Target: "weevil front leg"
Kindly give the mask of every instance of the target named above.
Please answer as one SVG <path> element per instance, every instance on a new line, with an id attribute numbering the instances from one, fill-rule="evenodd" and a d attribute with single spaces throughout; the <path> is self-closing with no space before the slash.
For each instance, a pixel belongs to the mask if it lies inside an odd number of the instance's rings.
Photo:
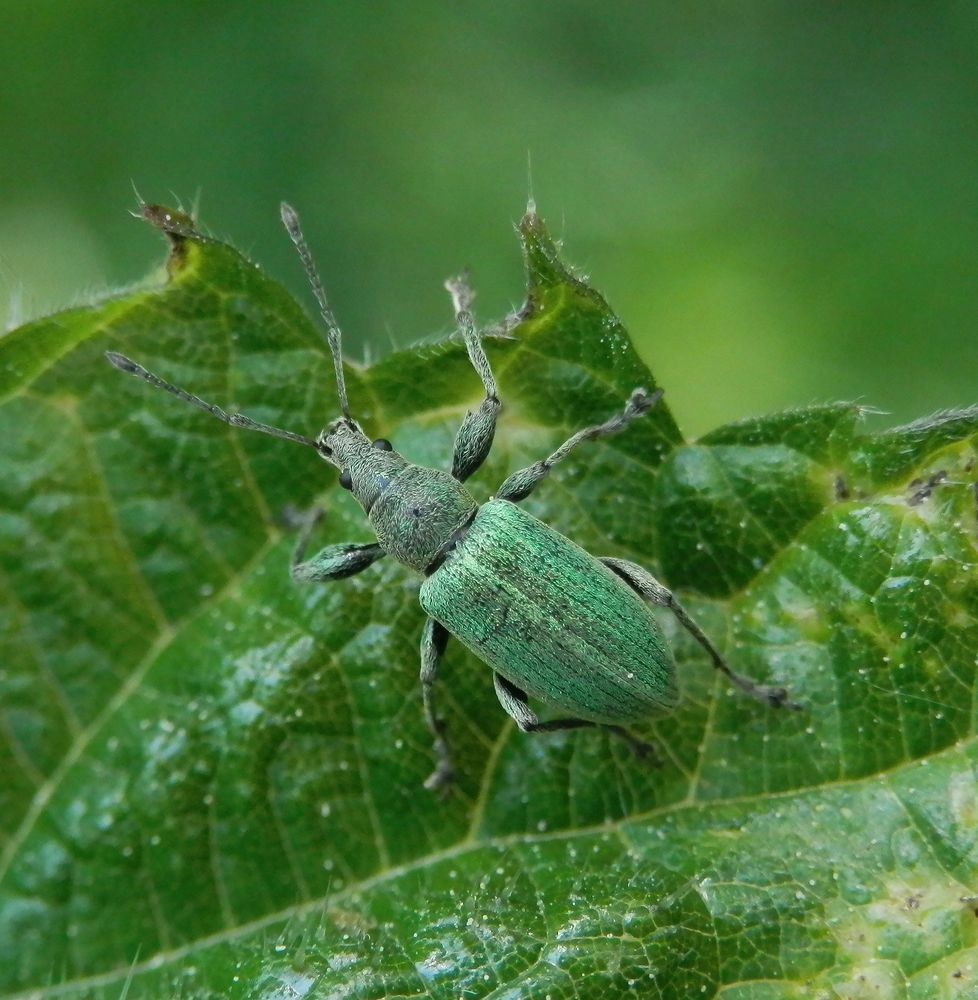
<path id="1" fill-rule="evenodd" d="M 553 466 L 564 459 L 581 443 L 616 433 L 632 421 L 648 412 L 659 400 L 664 392 L 660 389 L 650 394 L 641 388 L 636 388 L 632 393 L 623 411 L 603 423 L 584 428 L 573 435 L 548 457 L 510 475 L 495 494 L 496 498 L 517 502 L 528 496 L 549 473 Z"/>
<path id="2" fill-rule="evenodd" d="M 445 722 L 437 713 L 434 704 L 434 687 L 439 663 L 447 644 L 449 633 L 440 623 L 429 617 L 423 629 L 421 643 L 421 669 L 420 674 L 425 720 L 434 738 L 434 746 L 437 756 L 436 768 L 423 784 L 427 789 L 447 793 L 453 783 L 455 773 L 450 751 L 445 735 Z"/>
<path id="3" fill-rule="evenodd" d="M 446 281 L 445 286 L 451 294 L 458 324 L 463 336 L 469 358 L 484 386 L 486 396 L 477 410 L 467 412 L 455 439 L 453 459 L 452 476 L 460 482 L 464 481 L 477 471 L 490 452 L 494 436 L 497 417 L 501 406 L 493 373 L 476 328 L 471 310 L 473 295 L 463 275 Z"/>
<path id="4" fill-rule="evenodd" d="M 559 719 L 540 722 L 537 716 L 528 705 L 526 693 L 498 673 L 494 673 L 494 685 L 498 700 L 505 711 L 516 723 L 519 729 L 526 733 L 538 733 L 589 727 L 599 728 L 614 734 L 628 743 L 634 753 L 641 758 L 650 758 L 658 763 L 658 756 L 653 745 L 638 739 L 622 727 L 616 725 L 597 723 L 587 720 L 572 718 Z"/>
<path id="5" fill-rule="evenodd" d="M 305 552 L 312 534 L 324 515 L 323 508 L 317 508 L 306 519 L 296 544 L 291 561 L 291 575 L 296 582 L 323 582 L 349 577 L 365 569 L 386 554 L 378 543 L 349 543 L 326 546 L 310 560 L 305 561 Z"/>
<path id="6" fill-rule="evenodd" d="M 802 706 L 790 700 L 787 691 L 784 687 L 759 684 L 750 678 L 733 671 L 720 653 L 695 621 L 686 611 L 671 592 L 642 567 L 632 561 L 604 556 L 601 561 L 633 588 L 640 596 L 654 604 L 668 608 L 682 625 L 700 644 L 708 653 L 715 668 L 722 672 L 735 685 L 753 697 L 773 707 L 800 710 Z"/>

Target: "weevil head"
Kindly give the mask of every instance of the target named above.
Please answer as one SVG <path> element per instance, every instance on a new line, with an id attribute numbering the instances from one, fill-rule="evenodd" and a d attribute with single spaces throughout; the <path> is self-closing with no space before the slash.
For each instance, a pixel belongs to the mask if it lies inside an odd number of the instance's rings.
<path id="1" fill-rule="evenodd" d="M 344 488 L 350 490 L 368 514 L 379 496 L 390 484 L 394 477 L 408 465 L 405 459 L 395 451 L 386 439 L 371 440 L 353 417 L 340 417 L 321 431 L 316 440 L 316 447 L 321 457 L 340 470 L 339 484 Z"/>

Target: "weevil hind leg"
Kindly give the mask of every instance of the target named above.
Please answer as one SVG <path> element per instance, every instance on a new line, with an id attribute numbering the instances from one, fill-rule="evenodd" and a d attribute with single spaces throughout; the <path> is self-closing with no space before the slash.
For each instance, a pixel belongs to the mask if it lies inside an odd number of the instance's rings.
<path id="1" fill-rule="evenodd" d="M 344 578 L 360 573 L 386 554 L 380 545 L 375 543 L 349 543 L 327 546 L 307 561 L 305 555 L 312 534 L 324 516 L 324 508 L 318 507 L 309 512 L 306 516 L 294 549 L 290 567 L 293 580 L 297 582 L 325 582 Z"/>
<path id="2" fill-rule="evenodd" d="M 549 473 L 553 466 L 564 459 L 583 442 L 615 434 L 631 422 L 651 410 L 662 396 L 662 389 L 650 394 L 643 388 L 636 388 L 631 394 L 623 410 L 603 423 L 587 427 L 575 433 L 548 457 L 513 473 L 502 484 L 496 494 L 496 498 L 516 502 L 526 498 Z"/>
<path id="3" fill-rule="evenodd" d="M 784 687 L 759 684 L 747 676 L 739 674 L 731 669 L 724 658 L 696 622 L 686 611 L 671 592 L 642 567 L 632 561 L 610 557 L 602 557 L 601 561 L 626 582 L 642 597 L 649 602 L 669 609 L 681 624 L 709 654 L 715 668 L 727 676 L 730 682 L 751 696 L 773 707 L 800 710 L 802 706 L 790 699 L 787 691 Z"/>
<path id="4" fill-rule="evenodd" d="M 429 616 L 423 629 L 421 641 L 421 668 L 420 673 L 425 721 L 434 738 L 434 747 L 437 758 L 436 768 L 424 783 L 425 788 L 447 795 L 454 781 L 455 771 L 449 746 L 445 734 L 445 722 L 437 713 L 434 700 L 434 685 L 437 675 L 438 666 L 447 644 L 449 632 L 439 623 Z"/>
<path id="5" fill-rule="evenodd" d="M 653 745 L 637 738 L 621 726 L 593 722 L 588 720 L 573 718 L 558 719 L 541 722 L 528 704 L 527 694 L 499 674 L 494 672 L 494 684 L 497 697 L 504 710 L 514 720 L 521 731 L 527 733 L 540 733 L 581 728 L 596 728 L 609 732 L 625 741 L 630 747 L 637 757 L 659 763 L 659 758 Z"/>
<path id="6" fill-rule="evenodd" d="M 461 482 L 473 475 L 483 463 L 491 450 L 498 414 L 501 406 L 493 373 L 474 322 L 471 307 L 473 294 L 464 275 L 447 280 L 445 285 L 452 297 L 458 325 L 464 339 L 469 359 L 484 385 L 485 397 L 477 410 L 467 412 L 455 439 L 452 472 L 453 477 Z"/>

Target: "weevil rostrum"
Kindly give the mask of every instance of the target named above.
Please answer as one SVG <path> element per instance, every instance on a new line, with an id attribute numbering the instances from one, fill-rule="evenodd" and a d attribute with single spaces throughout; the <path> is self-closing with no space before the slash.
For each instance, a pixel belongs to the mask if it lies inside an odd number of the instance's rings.
<path id="1" fill-rule="evenodd" d="M 282 204 L 282 220 L 301 257 L 321 312 L 333 361 L 340 414 L 313 439 L 228 412 L 168 382 L 118 353 L 106 352 L 110 363 L 236 427 L 262 432 L 312 447 L 339 472 L 339 483 L 357 498 L 377 538 L 373 543 L 329 545 L 307 560 L 306 548 L 321 512 L 306 517 L 290 567 L 296 582 L 327 582 L 354 575 L 388 555 L 422 575 L 419 601 L 427 617 L 422 630 L 420 654 L 423 709 L 438 761 L 425 785 L 432 789 L 448 789 L 454 774 L 448 738 L 435 704 L 435 679 L 449 636 L 454 636 L 491 668 L 498 702 L 525 734 L 597 725 L 623 738 L 641 755 L 652 749 L 623 727 L 674 708 L 678 700 L 675 660 L 649 605 L 667 607 L 707 652 L 714 666 L 741 690 L 773 707 L 798 708 L 782 687 L 763 685 L 733 671 L 711 641 L 670 592 L 644 568 L 626 559 L 594 556 L 518 506 L 581 443 L 620 432 L 655 406 L 663 392 L 635 388 L 622 410 L 602 423 L 580 429 L 548 456 L 511 474 L 488 501 L 480 504 L 464 485 L 490 453 L 501 404 L 495 379 L 472 316 L 470 290 L 462 277 L 446 282 L 469 358 L 485 390 L 481 405 L 465 415 L 455 439 L 451 473 L 410 463 L 384 439 L 371 440 L 351 413 L 345 384 L 340 333 L 293 208 Z M 541 722 L 528 703 L 529 697 L 567 716 Z"/>

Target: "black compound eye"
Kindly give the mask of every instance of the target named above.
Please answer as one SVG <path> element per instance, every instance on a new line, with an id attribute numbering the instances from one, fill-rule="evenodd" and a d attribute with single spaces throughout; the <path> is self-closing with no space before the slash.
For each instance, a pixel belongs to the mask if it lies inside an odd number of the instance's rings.
<path id="1" fill-rule="evenodd" d="M 372 448 L 383 451 L 391 451 L 393 450 L 391 442 L 386 439 L 380 438 L 372 441 Z"/>
<path id="2" fill-rule="evenodd" d="M 341 487 L 347 490 L 352 490 L 352 478 L 350 472 L 347 470 L 342 470 L 339 477 L 339 483 Z"/>

